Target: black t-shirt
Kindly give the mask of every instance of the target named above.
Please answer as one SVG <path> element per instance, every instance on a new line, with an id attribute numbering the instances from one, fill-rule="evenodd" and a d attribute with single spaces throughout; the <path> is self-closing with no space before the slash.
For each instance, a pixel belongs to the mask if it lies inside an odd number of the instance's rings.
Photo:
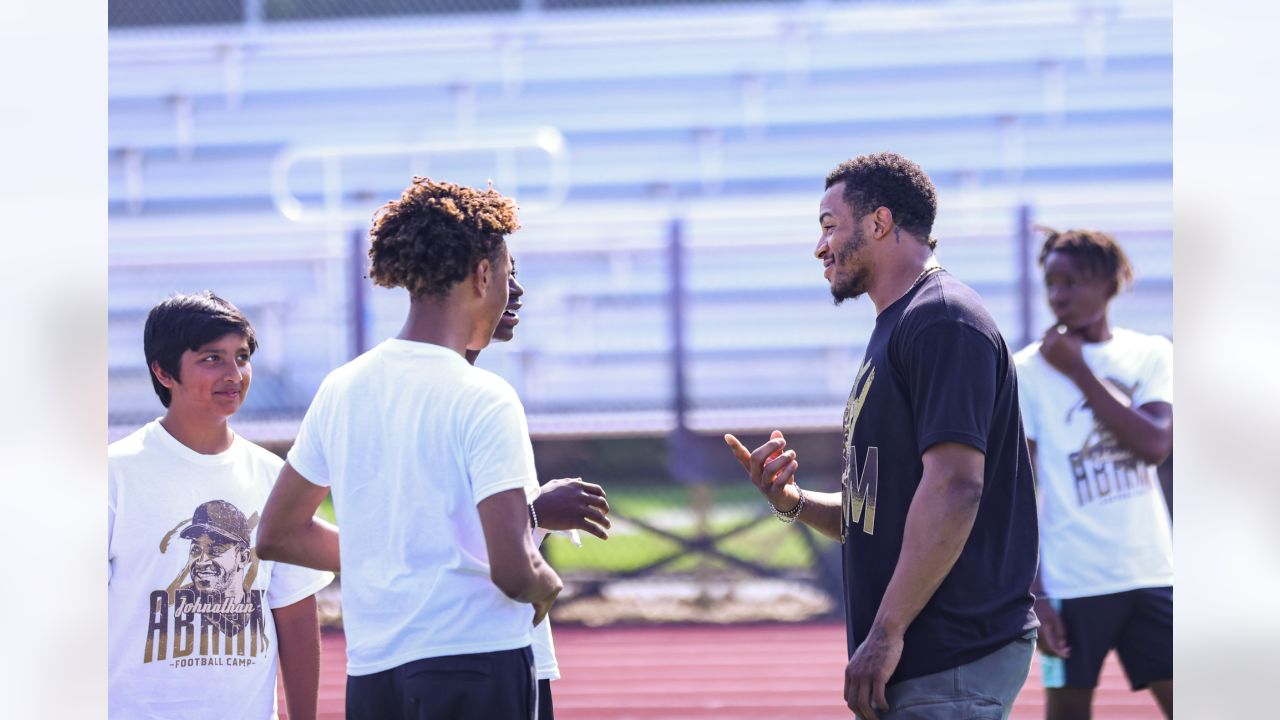
<path id="1" fill-rule="evenodd" d="M 1037 512 L 1029 455 L 1020 417 L 1015 370 L 1010 351 L 977 293 L 944 271 L 936 271 L 879 314 L 845 411 L 844 531 L 843 562 L 850 657 L 869 631 L 900 555 L 908 510 L 922 477 L 924 451 L 940 442 L 959 442 L 985 453 L 984 487 L 974 527 L 955 565 L 906 632 L 902 657 L 890 683 L 934 673 L 976 660 L 1037 626 L 1030 589 L 1037 563 Z"/>

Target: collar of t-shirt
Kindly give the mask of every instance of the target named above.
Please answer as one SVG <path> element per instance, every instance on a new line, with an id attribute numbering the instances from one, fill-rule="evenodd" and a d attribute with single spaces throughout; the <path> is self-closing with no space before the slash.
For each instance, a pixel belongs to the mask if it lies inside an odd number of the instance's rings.
<path id="1" fill-rule="evenodd" d="M 397 338 L 389 338 L 384 341 L 384 345 L 388 350 L 418 355 L 449 358 L 470 366 L 466 361 L 465 357 L 452 349 L 438 344 Z"/>
<path id="2" fill-rule="evenodd" d="M 1119 335 L 1123 333 L 1122 329 L 1113 328 L 1111 331 L 1111 336 L 1106 340 L 1094 343 L 1088 342 L 1084 342 L 1081 346 L 1083 354 L 1090 355 L 1096 355 L 1106 352 L 1117 340 Z"/>
<path id="3" fill-rule="evenodd" d="M 238 453 L 238 444 L 242 442 L 239 436 L 232 430 L 232 442 L 228 449 L 220 453 L 210 455 L 199 453 L 184 444 L 169 433 L 160 422 L 161 418 L 157 418 L 152 427 L 152 435 L 157 444 L 166 451 L 187 462 L 205 466 L 219 466 L 234 462 Z"/>
<path id="4" fill-rule="evenodd" d="M 939 268 L 920 279 L 914 284 L 901 296 L 882 311 L 877 314 L 876 319 L 877 326 L 883 318 L 889 318 L 897 307 L 906 303 L 925 287 L 929 279 L 940 276 L 944 272 L 946 272 L 944 268 Z"/>

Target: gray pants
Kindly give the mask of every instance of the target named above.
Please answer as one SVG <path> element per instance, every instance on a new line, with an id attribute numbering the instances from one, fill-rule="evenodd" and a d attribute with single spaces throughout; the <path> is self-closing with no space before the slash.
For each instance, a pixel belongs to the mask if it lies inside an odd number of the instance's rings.
<path id="1" fill-rule="evenodd" d="M 1008 718 L 1013 704 L 1027 677 L 1035 645 L 1036 631 L 1031 632 L 980 659 L 958 667 L 897 683 L 886 689 L 886 698 L 891 707 L 891 711 L 879 713 L 881 720 L 1004 720 Z"/>

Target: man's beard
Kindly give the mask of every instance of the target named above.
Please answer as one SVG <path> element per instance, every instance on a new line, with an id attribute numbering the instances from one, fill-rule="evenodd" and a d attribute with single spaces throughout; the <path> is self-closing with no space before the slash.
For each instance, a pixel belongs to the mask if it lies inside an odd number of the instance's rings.
<path id="1" fill-rule="evenodd" d="M 834 305 L 838 306 L 848 299 L 856 300 L 867 292 L 867 273 L 865 269 L 859 269 L 855 274 L 832 286 L 831 291 Z"/>
<path id="2" fill-rule="evenodd" d="M 841 278 L 839 270 L 852 264 L 850 261 L 859 253 L 866 244 L 866 235 L 859 226 L 854 230 L 854 235 L 850 244 L 835 253 L 833 268 L 833 281 L 830 287 L 834 305 L 839 306 L 846 299 L 856 299 L 867 292 L 869 277 L 869 273 L 864 266 L 860 266 L 848 276 Z"/>

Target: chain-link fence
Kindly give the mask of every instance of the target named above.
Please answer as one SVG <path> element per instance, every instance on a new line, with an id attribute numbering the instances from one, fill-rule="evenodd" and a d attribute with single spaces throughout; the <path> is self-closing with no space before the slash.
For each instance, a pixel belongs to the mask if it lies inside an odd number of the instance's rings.
<path id="1" fill-rule="evenodd" d="M 795 5 L 805 0 L 359 0 L 355 2 L 340 0 L 205 0 L 177 3 L 160 0 L 111 0 L 108 7 L 108 22 L 111 29 L 159 28 L 169 26 L 250 25 L 322 20 L 357 21 L 462 14 L 482 14 L 590 9 L 617 9 L 650 7 L 667 8 L 764 4 Z M 838 2 L 856 2 L 856 0 L 832 0 Z"/>

